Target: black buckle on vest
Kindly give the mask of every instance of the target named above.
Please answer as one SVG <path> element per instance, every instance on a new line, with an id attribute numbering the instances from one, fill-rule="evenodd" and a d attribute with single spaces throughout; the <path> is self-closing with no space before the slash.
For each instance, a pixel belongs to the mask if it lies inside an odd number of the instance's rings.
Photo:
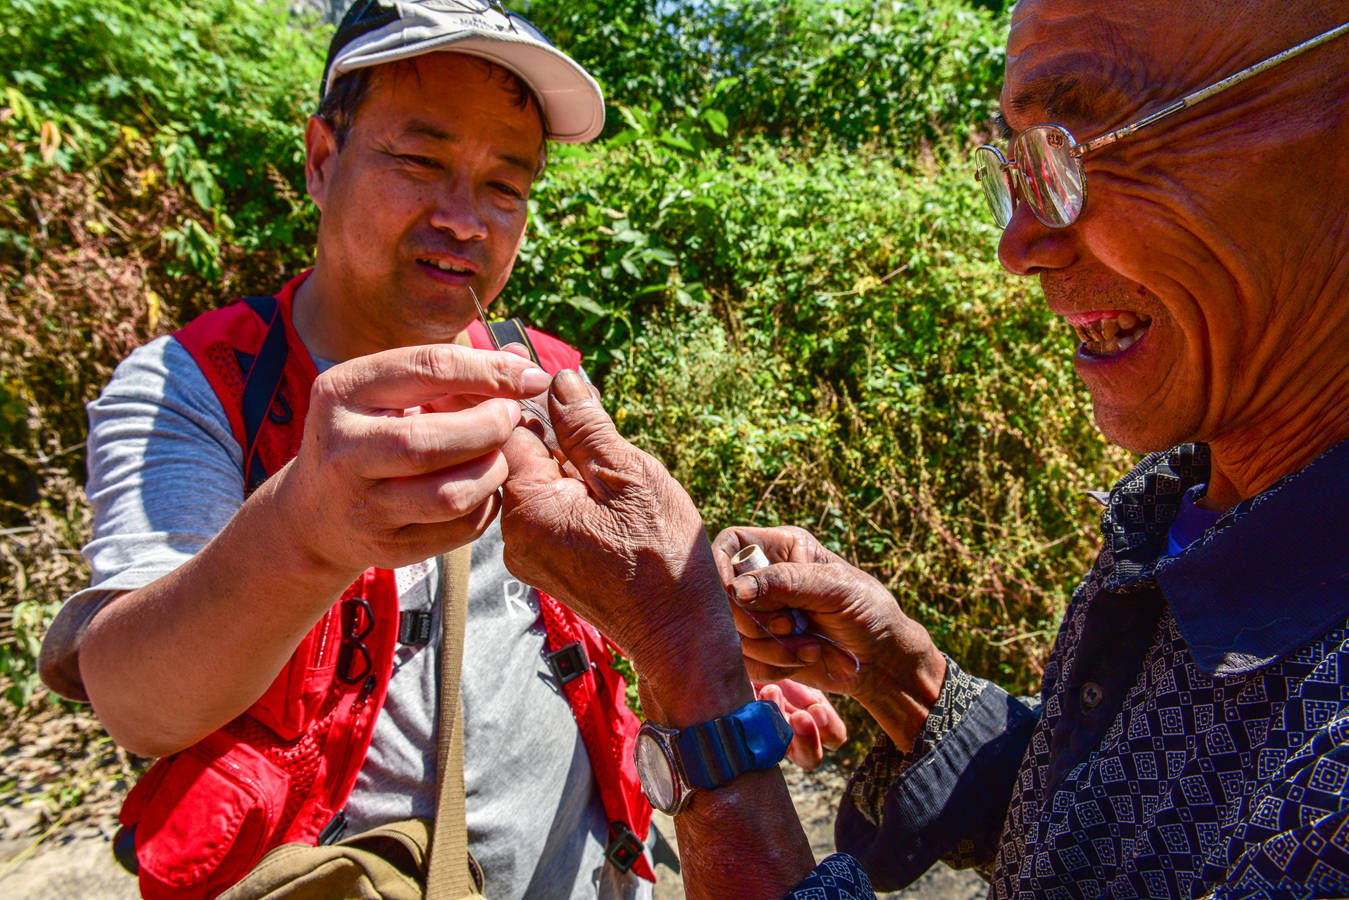
<path id="1" fill-rule="evenodd" d="M 546 661 L 559 683 L 563 685 L 585 674 L 590 669 L 590 662 L 583 645 L 578 641 L 566 645 L 554 652 L 546 655 Z"/>
<path id="2" fill-rule="evenodd" d="M 340 840 L 346 831 L 347 821 L 344 810 L 339 810 L 332 819 L 326 824 L 317 837 L 316 843 L 320 846 L 333 844 Z"/>
<path id="3" fill-rule="evenodd" d="M 424 646 L 429 643 L 431 635 L 432 619 L 432 613 L 428 610 L 405 610 L 400 612 L 398 640 L 401 644 L 419 646 Z"/>
<path id="4" fill-rule="evenodd" d="M 617 821 L 610 824 L 611 839 L 606 847 L 605 858 L 618 870 L 627 873 L 642 855 L 644 844 L 625 822 Z"/>

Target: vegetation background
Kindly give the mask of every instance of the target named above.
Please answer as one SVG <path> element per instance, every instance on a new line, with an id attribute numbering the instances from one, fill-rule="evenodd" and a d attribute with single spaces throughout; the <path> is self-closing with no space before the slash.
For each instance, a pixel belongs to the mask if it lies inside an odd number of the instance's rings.
<path id="1" fill-rule="evenodd" d="M 710 533 L 730 523 L 799 523 L 883 582 L 964 668 L 1031 691 L 1063 605 L 1095 546 L 1097 513 L 1082 492 L 1109 484 L 1128 462 L 1099 439 L 1069 362 L 1076 338 L 1044 310 L 1034 284 L 1008 278 L 996 264 L 996 238 L 967 161 L 997 100 L 1007 20 L 1001 0 L 527 0 L 513 3 L 599 78 L 611 106 L 603 139 L 584 147 L 556 146 L 531 200 L 532 225 L 513 278 L 498 306 L 579 345 L 624 434 L 662 459 L 702 506 Z M 1 759 L 40 725 L 56 768 L 5 769 L 0 797 L 42 797 L 49 834 L 98 799 L 116 796 L 141 762 L 116 751 L 84 708 L 54 700 L 36 680 L 34 662 L 44 628 L 65 597 L 85 584 L 84 409 L 129 349 L 236 295 L 271 291 L 310 260 L 316 217 L 302 187 L 301 128 L 313 106 L 331 24 L 276 0 L 8 0 L 0 28 L 0 607 Z M 844 703 L 859 752 L 872 732 L 858 709 Z"/>

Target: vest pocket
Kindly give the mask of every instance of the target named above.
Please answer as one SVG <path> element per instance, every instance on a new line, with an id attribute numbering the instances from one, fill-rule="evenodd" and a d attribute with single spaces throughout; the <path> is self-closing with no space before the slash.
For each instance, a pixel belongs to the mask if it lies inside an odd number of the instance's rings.
<path id="1" fill-rule="evenodd" d="M 256 750 L 217 731 L 198 744 L 161 761 L 136 786 L 124 807 L 124 824 L 134 824 L 141 892 L 145 898 L 211 898 L 242 878 L 266 852 L 279 825 L 289 786 L 289 776 Z"/>
<path id="2" fill-rule="evenodd" d="M 319 712 L 331 688 L 341 645 L 341 604 L 340 600 L 323 616 L 303 639 L 271 685 L 248 713 L 275 732 L 284 740 L 293 740 L 303 734 L 307 725 L 319 718 Z"/>

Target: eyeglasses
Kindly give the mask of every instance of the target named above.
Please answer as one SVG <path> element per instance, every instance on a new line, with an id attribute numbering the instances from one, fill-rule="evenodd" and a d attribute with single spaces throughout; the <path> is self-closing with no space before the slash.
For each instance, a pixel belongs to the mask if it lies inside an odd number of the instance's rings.
<path id="1" fill-rule="evenodd" d="M 1345 23 L 1188 95 L 1156 112 L 1114 131 L 1079 144 L 1065 127 L 1051 123 L 1033 125 L 1017 136 L 1009 146 L 1010 162 L 996 146 L 984 145 L 975 151 L 976 180 L 980 183 L 994 219 L 1000 228 L 1007 228 L 1019 200 L 1028 203 L 1036 217 L 1050 228 L 1066 228 L 1077 220 L 1086 204 L 1087 194 L 1082 156 L 1112 144 L 1349 31 L 1349 23 Z"/>
<path id="2" fill-rule="evenodd" d="M 337 678 L 347 684 L 359 684 L 370 675 L 373 668 L 373 660 L 365 640 L 374 629 L 374 613 L 367 599 L 358 595 L 343 600 L 341 605 L 343 622 L 342 640 L 337 667 Z"/>

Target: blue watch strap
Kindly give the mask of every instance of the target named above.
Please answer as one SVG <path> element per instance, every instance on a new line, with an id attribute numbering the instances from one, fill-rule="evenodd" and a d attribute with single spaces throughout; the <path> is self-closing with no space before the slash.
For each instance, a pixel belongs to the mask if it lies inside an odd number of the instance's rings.
<path id="1" fill-rule="evenodd" d="M 733 713 L 680 731 L 673 741 L 689 784 L 699 789 L 710 789 L 726 783 L 748 771 L 766 769 L 776 766 L 784 756 L 792 738 L 792 731 L 775 704 L 763 701 L 752 701 Z"/>

